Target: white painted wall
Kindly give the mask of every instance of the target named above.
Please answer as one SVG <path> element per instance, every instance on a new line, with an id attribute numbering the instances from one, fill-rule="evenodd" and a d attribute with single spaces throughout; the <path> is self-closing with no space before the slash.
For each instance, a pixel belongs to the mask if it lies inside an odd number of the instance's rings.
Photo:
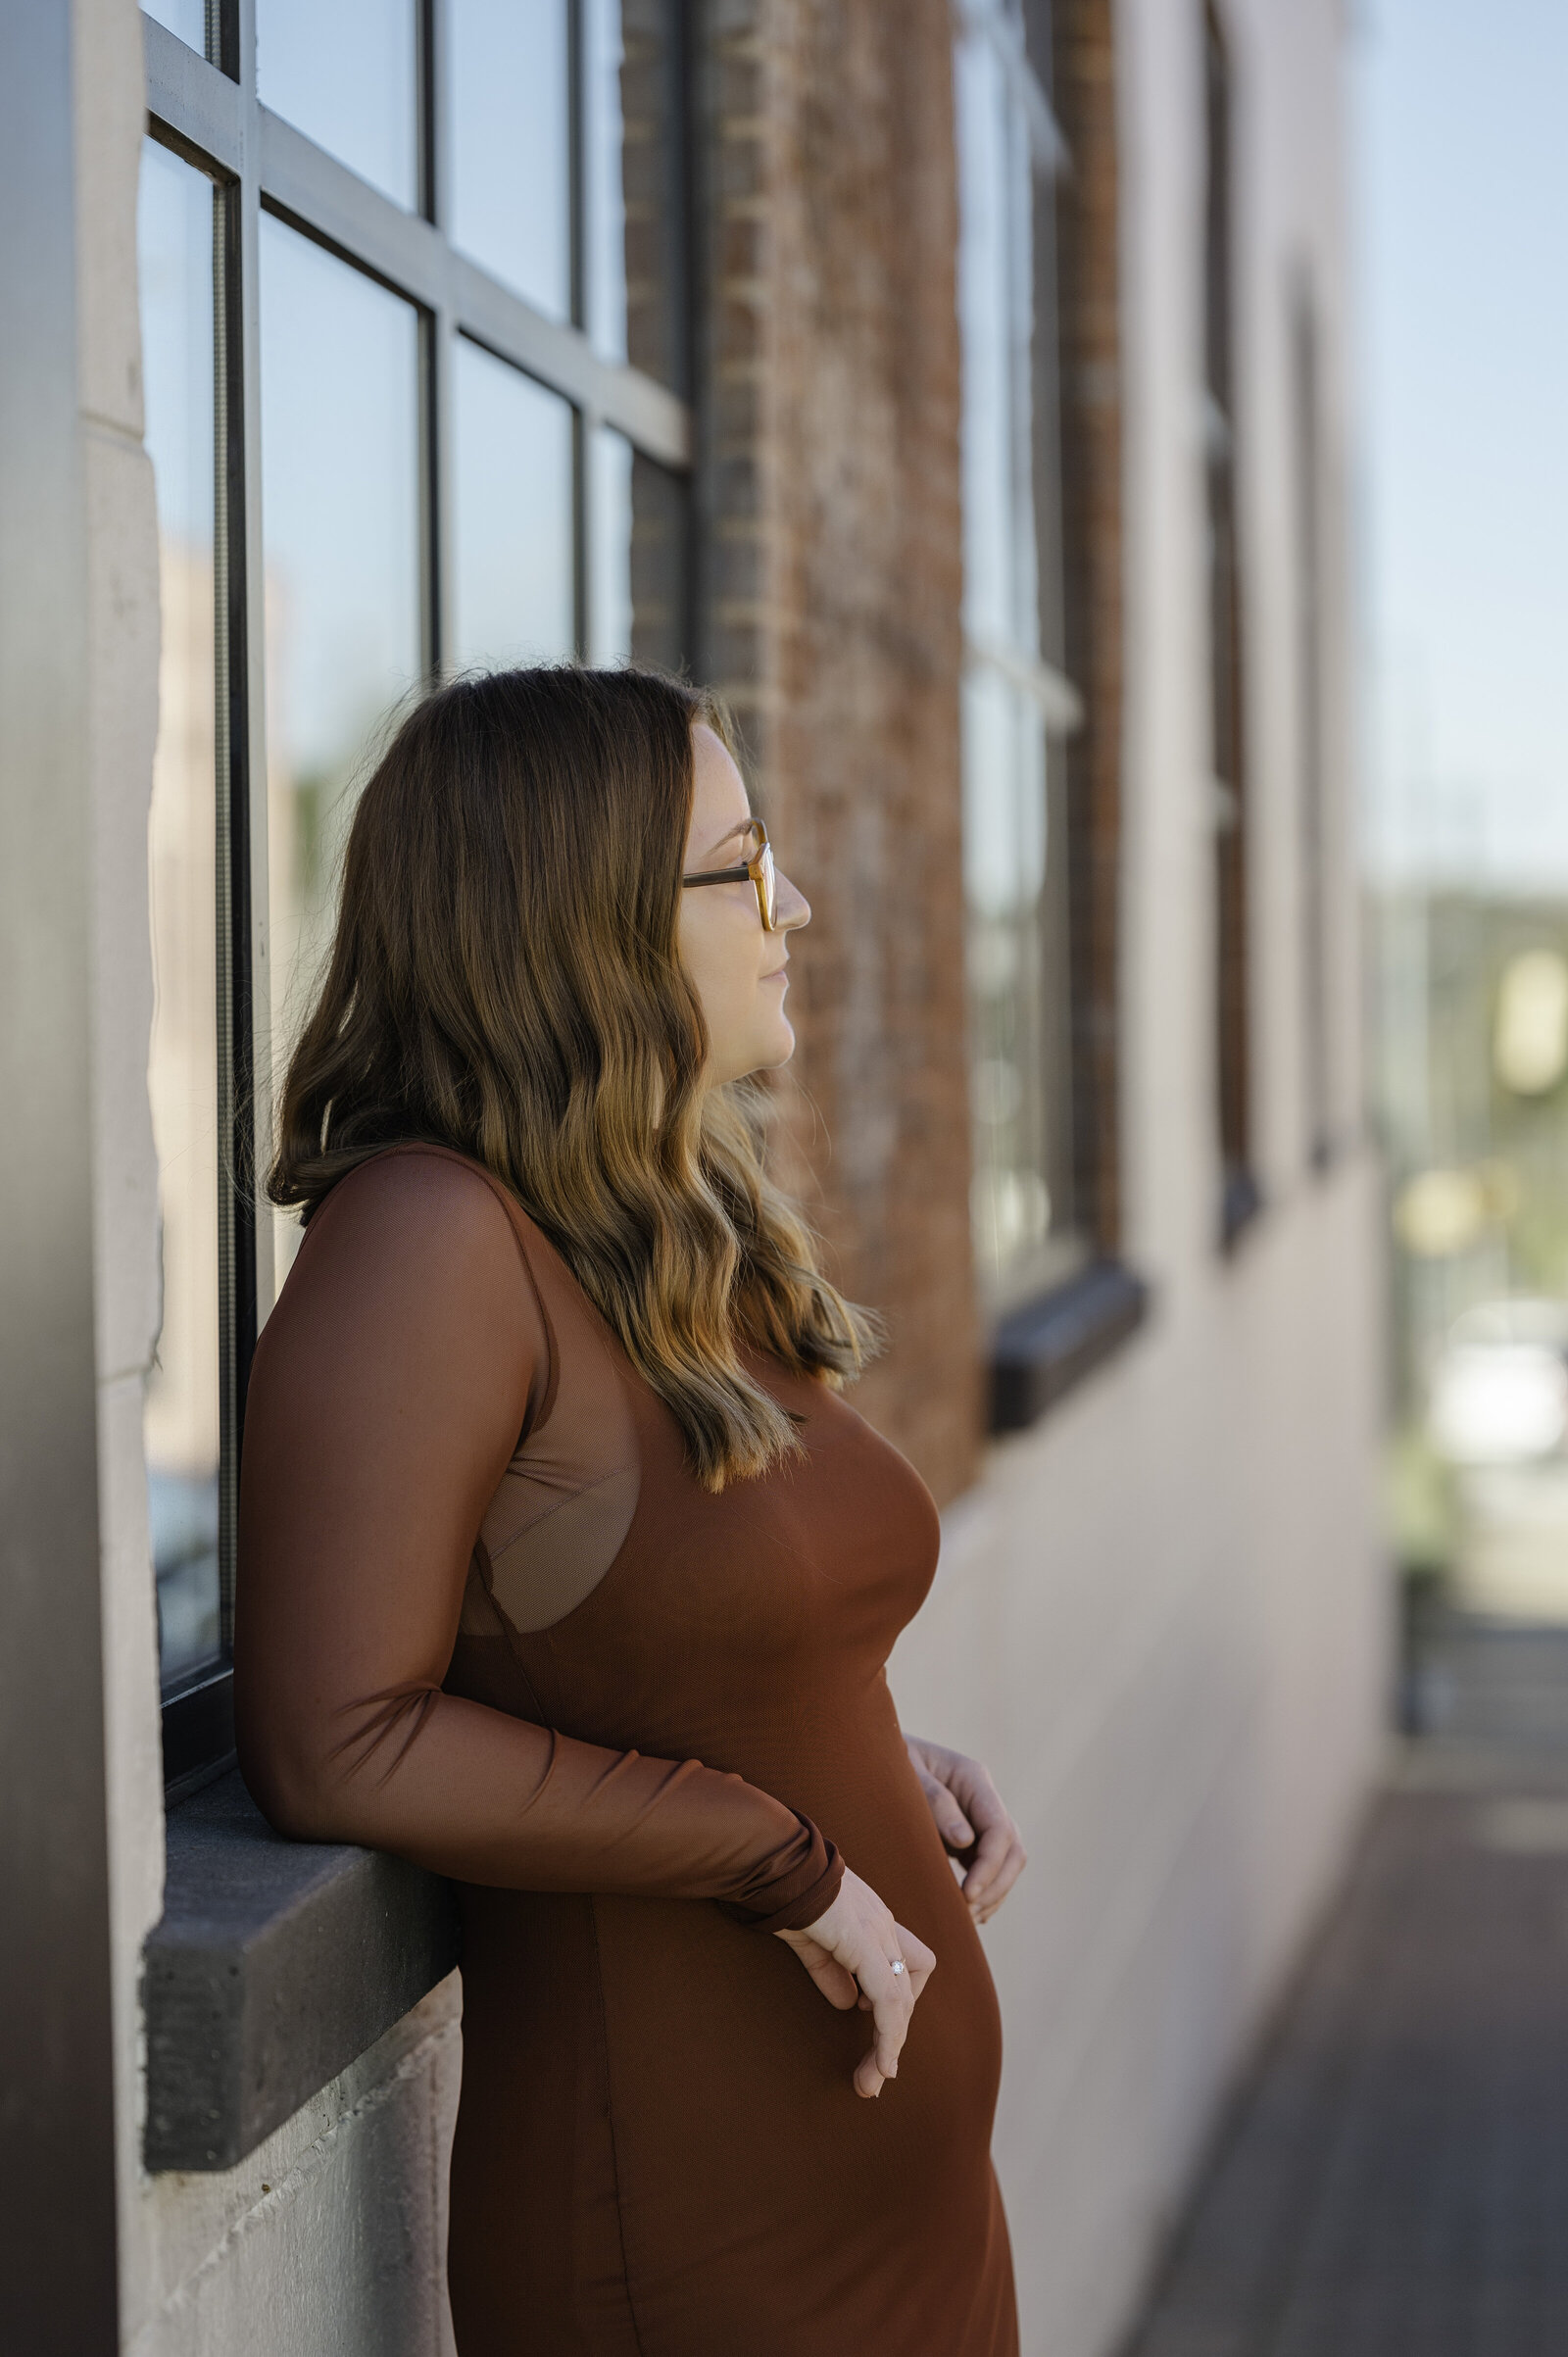
<path id="1" fill-rule="evenodd" d="M 1318 1179 L 1306 1168 L 1298 856 L 1298 657 L 1287 298 L 1291 268 L 1311 259 L 1323 313 L 1328 470 L 1344 486 L 1347 308 L 1339 0 L 1235 0 L 1229 10 L 1239 119 L 1240 418 L 1246 561 L 1257 1164 L 1268 1207 L 1230 1261 L 1213 1250 L 1219 1180 L 1213 1123 L 1212 948 L 1200 391 L 1202 123 L 1199 0 L 1120 0 L 1129 676 L 1124 985 L 1128 1255 L 1155 1290 L 1151 1327 L 1035 1431 L 993 1449 L 981 1483 L 949 1513 L 939 1584 L 892 1665 L 905 1723 L 984 1756 L 1024 1827 L 1030 1869 L 986 1935 L 1004 2005 L 1006 2058 L 997 2149 L 1014 2234 L 1027 2357 L 1105 2357 L 1126 2328 L 1226 2093 L 1341 1866 L 1380 1755 L 1388 1675 L 1386 1590 L 1374 1533 L 1374 1455 L 1381 1406 L 1378 1174 L 1362 1151 Z M 1350 668 L 1343 516 L 1328 544 L 1329 768 L 1337 792 L 1333 1041 L 1337 1126 L 1353 1134 L 1361 1091 L 1350 804 Z"/>
<path id="2" fill-rule="evenodd" d="M 1270 1209 L 1232 1263 L 1215 1257 L 1206 753 L 1198 367 L 1200 154 L 1198 0 L 1122 0 L 1122 58 L 1128 454 L 1128 650 L 1125 1126 L 1131 1257 L 1156 1288 L 1150 1328 L 1037 1431 L 995 1449 L 978 1488 L 951 1513 L 939 1587 L 894 1663 L 906 1721 L 988 1756 L 1024 1822 L 1033 1863 L 989 1936 L 1007 2020 L 1008 2063 L 999 2136 L 1032 2357 L 1102 2357 L 1126 2316 L 1236 2066 L 1332 1881 L 1379 1752 L 1386 1652 L 1369 1492 L 1378 1408 L 1376 1180 L 1363 1158 L 1317 1182 L 1303 1171 L 1293 583 L 1284 364 L 1286 260 L 1304 246 L 1318 257 L 1330 375 L 1345 333 L 1337 0 L 1234 0 L 1244 163 L 1243 431 L 1246 435 L 1260 1168 Z M 237 2170 L 216 2179 L 144 2176 L 139 1950 L 163 1898 L 157 1676 L 141 1448 L 141 1386 L 156 1326 L 156 1176 L 144 1077 L 152 994 L 144 879 L 156 681 L 156 534 L 140 414 L 133 227 L 143 84 L 134 0 L 77 0 L 82 419 L 92 522 L 92 743 L 97 809 L 97 1288 L 124 2346 L 144 2357 L 431 2357 L 451 2344 L 442 2289 L 445 2157 L 458 2080 L 457 1988 L 449 1983 Z M 1336 1045 L 1344 1122 L 1359 1103 L 1348 829 L 1342 826 Z M 1338 773 L 1347 795 L 1348 635 L 1336 641 Z"/>

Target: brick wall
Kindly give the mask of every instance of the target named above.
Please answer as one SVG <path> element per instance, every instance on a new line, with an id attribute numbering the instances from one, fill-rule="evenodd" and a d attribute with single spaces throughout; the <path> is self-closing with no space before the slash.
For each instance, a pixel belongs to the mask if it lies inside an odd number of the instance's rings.
<path id="1" fill-rule="evenodd" d="M 858 1403 L 911 1455 L 941 1498 L 972 1478 L 980 1426 L 979 1358 L 967 1213 L 969 1154 L 964 1028 L 958 719 L 961 564 L 950 16 L 946 0 L 710 0 L 701 33 L 703 284 L 700 353 L 699 612 L 701 668 L 726 692 L 744 727 L 761 804 L 815 914 L 790 999 L 801 1047 L 780 1095 L 782 1154 L 825 1233 L 837 1276 L 888 1319 L 890 1350 L 858 1394 Z"/>

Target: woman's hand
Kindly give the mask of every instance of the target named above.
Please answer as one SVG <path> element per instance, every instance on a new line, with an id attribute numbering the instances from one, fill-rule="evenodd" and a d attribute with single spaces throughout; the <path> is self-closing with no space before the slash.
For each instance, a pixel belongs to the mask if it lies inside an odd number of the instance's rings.
<path id="1" fill-rule="evenodd" d="M 906 1735 L 906 1743 L 938 1829 L 949 1849 L 962 1856 L 970 1852 L 961 1891 L 977 1924 L 987 1922 L 1010 1890 L 1027 1862 L 1017 1828 L 1002 1800 L 988 1770 L 977 1761 L 924 1739 Z"/>
<path id="2" fill-rule="evenodd" d="M 870 1887 L 847 1869 L 836 1897 L 823 1915 L 804 1931 L 783 1931 L 774 1935 L 793 1948 L 828 2001 L 843 2011 L 858 2005 L 873 2014 L 874 2039 L 854 2073 L 855 2091 L 867 2098 L 879 2095 L 884 2081 L 895 2077 L 915 2002 L 936 1965 L 933 1953 L 899 1923 Z"/>

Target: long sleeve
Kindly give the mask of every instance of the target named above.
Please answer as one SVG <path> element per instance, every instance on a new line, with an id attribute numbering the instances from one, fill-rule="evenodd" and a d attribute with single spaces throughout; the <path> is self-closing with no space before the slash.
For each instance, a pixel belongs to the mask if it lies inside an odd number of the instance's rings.
<path id="1" fill-rule="evenodd" d="M 477 1170 L 436 1153 L 403 1152 L 365 1165 L 342 1182 L 317 1215 L 256 1353 L 247 1403 L 240 1499 L 235 1645 L 236 1723 L 241 1768 L 272 1825 L 295 1838 L 351 1841 L 390 1850 L 456 1879 L 507 1888 L 712 1898 L 765 1930 L 802 1928 L 826 1910 L 843 1869 L 810 1822 L 735 1775 L 587 1743 L 440 1690 L 453 1650 L 470 1556 L 485 1509 L 547 1387 L 550 1343 L 516 1234 L 498 1197 Z"/>

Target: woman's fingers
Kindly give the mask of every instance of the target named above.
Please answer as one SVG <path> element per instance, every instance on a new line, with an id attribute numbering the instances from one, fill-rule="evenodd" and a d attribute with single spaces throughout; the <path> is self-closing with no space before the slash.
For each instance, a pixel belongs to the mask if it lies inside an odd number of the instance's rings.
<path id="1" fill-rule="evenodd" d="M 978 1852 L 962 1884 L 963 1896 L 978 1920 L 987 1921 L 1010 1891 L 1028 1860 L 1014 1825 L 1004 1812 L 1002 1822 L 991 1825 L 982 1833 Z"/>
<path id="2" fill-rule="evenodd" d="M 897 2075 L 898 2062 L 907 2031 L 913 2000 L 909 1972 L 893 1972 L 896 1955 L 872 1950 L 862 1959 L 856 1974 L 864 1997 L 868 1999 L 872 2017 L 872 2043 L 857 2065 L 853 2080 L 858 2093 L 867 2098 L 879 2095 L 884 2081 Z"/>
<path id="3" fill-rule="evenodd" d="M 791 1943 L 816 1986 L 831 2004 L 842 2011 L 865 2004 L 865 2000 L 853 1974 L 828 1950 L 813 1940 Z"/>
<path id="4" fill-rule="evenodd" d="M 871 1997 L 875 2036 L 873 2046 L 857 2070 L 856 2081 L 858 2091 L 873 2096 L 879 2093 L 882 2080 L 897 2077 L 899 2059 L 908 2034 L 913 2008 L 937 1964 L 933 1952 L 904 1926 L 894 1926 L 899 1948 L 895 1955 L 881 1960 L 886 1972 L 879 1976 L 875 1968 L 860 1977 Z"/>
<path id="5" fill-rule="evenodd" d="M 978 1921 L 985 1922 L 1005 1897 L 1028 1861 L 1017 1829 L 987 1770 L 978 1762 L 956 1754 L 950 1770 L 955 1792 L 978 1834 L 977 1849 L 962 1884 L 963 1896 Z"/>
<path id="6" fill-rule="evenodd" d="M 882 2082 L 897 2076 L 899 2059 L 906 2037 L 914 2001 L 913 1977 L 901 1957 L 878 1957 L 876 1964 L 861 1967 L 860 1984 L 871 1997 L 874 2032 L 873 2044 L 858 2066 L 854 2079 L 858 2091 L 866 2096 L 880 2095 Z M 902 1970 L 894 1972 L 894 1963 L 904 1965 Z"/>
<path id="7" fill-rule="evenodd" d="M 916 1771 L 938 1831 L 946 1844 L 953 1850 L 968 1849 L 975 1840 L 976 1830 L 952 1791 L 925 1767 L 916 1762 Z"/>
<path id="8" fill-rule="evenodd" d="M 856 2091 L 869 2098 L 879 2094 L 884 2080 L 895 2076 L 915 2001 L 935 1965 L 935 1957 L 926 1945 L 897 1923 L 876 1893 L 851 1872 L 845 1874 L 837 1896 L 823 1915 L 804 1932 L 780 1932 L 777 1936 L 794 1948 L 832 2002 L 846 2006 L 858 2002 L 872 2013 L 872 2044 L 855 2069 Z M 836 1963 L 843 1980 L 834 1980 L 823 1968 Z"/>
<path id="9" fill-rule="evenodd" d="M 911 1981 L 913 1998 L 918 1998 L 936 1966 L 936 1957 L 931 1949 L 904 1926 L 896 1926 L 902 1955 Z"/>

